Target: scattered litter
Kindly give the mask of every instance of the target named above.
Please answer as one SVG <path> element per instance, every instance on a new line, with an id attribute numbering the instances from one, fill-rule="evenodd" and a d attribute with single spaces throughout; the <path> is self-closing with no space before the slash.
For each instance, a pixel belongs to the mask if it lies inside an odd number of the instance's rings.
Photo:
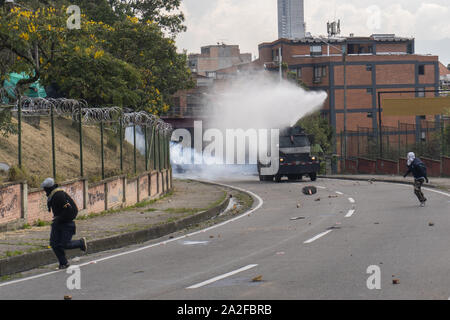
<path id="1" fill-rule="evenodd" d="M 253 282 L 257 282 L 262 281 L 262 275 L 260 275 L 258 276 L 253 278 L 252 281 Z"/>
<path id="2" fill-rule="evenodd" d="M 373 223 L 376 225 L 377 225 L 381 224 L 378 222 Z"/>
<path id="3" fill-rule="evenodd" d="M 144 273 L 144 271 L 140 270 L 136 271 L 134 271 L 133 274 Z"/>
<path id="4" fill-rule="evenodd" d="M 297 205 L 297 208 L 300 208 L 301 206 L 301 204 L 299 202 Z"/>
<path id="5" fill-rule="evenodd" d="M 140 212 L 140 214 L 144 214 L 144 212 Z"/>
<path id="6" fill-rule="evenodd" d="M 173 236 L 169 236 L 169 239 L 173 239 L 174 237 Z"/>
<path id="7" fill-rule="evenodd" d="M 80 257 L 75 257 L 71 260 L 74 262 L 79 262 L 80 261 Z"/>
<path id="8" fill-rule="evenodd" d="M 396 285 L 400 283 L 400 280 L 398 279 L 393 279 L 393 281 L 392 281 L 394 285 Z"/>
<path id="9" fill-rule="evenodd" d="M 336 198 L 339 196 L 335 195 L 329 195 L 328 198 Z"/>
<path id="10" fill-rule="evenodd" d="M 428 226 L 429 225 L 430 226 L 434 226 L 434 223 L 433 222 L 429 222 Z"/>
<path id="11" fill-rule="evenodd" d="M 296 220 L 305 219 L 305 217 L 292 217 L 294 218 L 290 218 L 290 220 Z"/>
<path id="12" fill-rule="evenodd" d="M 320 200 L 322 199 L 319 198 L 315 199 L 315 201 L 322 201 Z"/>
<path id="13" fill-rule="evenodd" d="M 65 295 L 64 298 L 64 300 L 72 300 L 72 296 L 70 295 Z"/>
<path id="14" fill-rule="evenodd" d="M 210 235 L 209 238 L 214 238 L 214 236 L 212 235 Z"/>
<path id="15" fill-rule="evenodd" d="M 283 255 L 286 253 L 282 251 L 281 252 L 277 252 L 276 255 Z"/>

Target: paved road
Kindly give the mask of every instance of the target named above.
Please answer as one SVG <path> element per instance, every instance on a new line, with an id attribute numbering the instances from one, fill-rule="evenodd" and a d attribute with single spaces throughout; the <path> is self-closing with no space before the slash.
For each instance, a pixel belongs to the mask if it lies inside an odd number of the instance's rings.
<path id="1" fill-rule="evenodd" d="M 420 208 L 410 186 L 392 184 L 330 180 L 320 180 L 316 182 L 280 183 L 261 183 L 253 177 L 246 177 L 239 180 L 222 182 L 248 190 L 256 194 L 255 210 L 222 225 L 175 235 L 142 245 L 80 258 L 81 289 L 69 290 L 66 285 L 69 274 L 63 271 L 36 270 L 28 273 L 16 282 L 0 283 L 0 299 L 60 299 L 68 293 L 75 299 L 173 299 L 177 300 L 206 299 L 240 300 L 253 299 L 449 299 L 450 295 L 450 231 L 450 195 L 439 191 L 424 190 L 429 201 L 426 208 Z M 368 290 L 367 279 L 375 274 L 367 273 L 368 266 L 379 267 L 381 289 Z M 318 186 L 318 194 L 310 196 L 303 195 L 300 190 L 306 185 Z M 251 281 L 258 276 L 262 276 L 261 281 Z M 378 284 L 372 277 L 368 283 Z M 399 280 L 399 284 L 393 284 L 393 279 Z"/>

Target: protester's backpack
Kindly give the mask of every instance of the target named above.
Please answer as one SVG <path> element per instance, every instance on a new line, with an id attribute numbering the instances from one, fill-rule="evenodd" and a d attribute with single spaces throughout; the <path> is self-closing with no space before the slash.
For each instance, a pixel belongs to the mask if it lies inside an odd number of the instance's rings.
<path id="1" fill-rule="evenodd" d="M 64 221 L 70 221 L 74 220 L 77 216 L 78 212 L 78 209 L 73 199 L 65 192 L 61 190 L 63 195 L 63 204 L 62 211 L 60 215 L 61 219 Z"/>
<path id="2" fill-rule="evenodd" d="M 427 169 L 424 163 L 420 161 L 419 160 L 417 164 L 416 165 L 416 166 L 418 170 L 421 174 L 423 177 L 427 177 Z"/>

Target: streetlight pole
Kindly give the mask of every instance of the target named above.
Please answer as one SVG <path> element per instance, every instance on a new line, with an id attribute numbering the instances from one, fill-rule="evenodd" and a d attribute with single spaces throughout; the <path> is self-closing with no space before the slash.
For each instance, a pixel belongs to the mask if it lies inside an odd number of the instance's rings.
<path id="1" fill-rule="evenodd" d="M 344 160 L 346 159 L 347 155 L 347 77 L 346 73 L 347 65 L 347 51 L 344 47 L 344 50 L 332 45 L 331 44 L 320 37 L 318 37 L 319 40 L 328 45 L 328 57 L 329 55 L 329 48 L 330 46 L 336 49 L 342 53 L 343 63 L 343 67 L 344 89 L 344 123 L 343 130 L 344 135 L 343 139 L 344 149 Z"/>

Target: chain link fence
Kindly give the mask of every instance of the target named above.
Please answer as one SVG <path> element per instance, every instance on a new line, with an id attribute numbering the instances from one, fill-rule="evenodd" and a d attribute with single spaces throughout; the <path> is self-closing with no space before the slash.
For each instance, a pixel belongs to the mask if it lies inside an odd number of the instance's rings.
<path id="1" fill-rule="evenodd" d="M 344 132 L 339 133 L 337 143 L 342 156 L 346 156 L 346 159 L 365 158 L 374 160 L 378 158 L 397 161 L 400 158 L 404 158 L 408 152 L 414 152 L 420 156 L 432 159 L 440 160 L 442 156 L 450 156 L 450 118 L 442 118 L 435 121 L 422 120 L 417 124 L 403 123 L 399 122 L 397 127 L 386 126 L 382 126 L 381 141 L 381 146 L 379 134 L 376 129 L 362 127 L 358 127 L 356 131 L 347 131 L 346 144 L 344 143 Z M 348 146 L 344 151 L 345 146 Z"/>

